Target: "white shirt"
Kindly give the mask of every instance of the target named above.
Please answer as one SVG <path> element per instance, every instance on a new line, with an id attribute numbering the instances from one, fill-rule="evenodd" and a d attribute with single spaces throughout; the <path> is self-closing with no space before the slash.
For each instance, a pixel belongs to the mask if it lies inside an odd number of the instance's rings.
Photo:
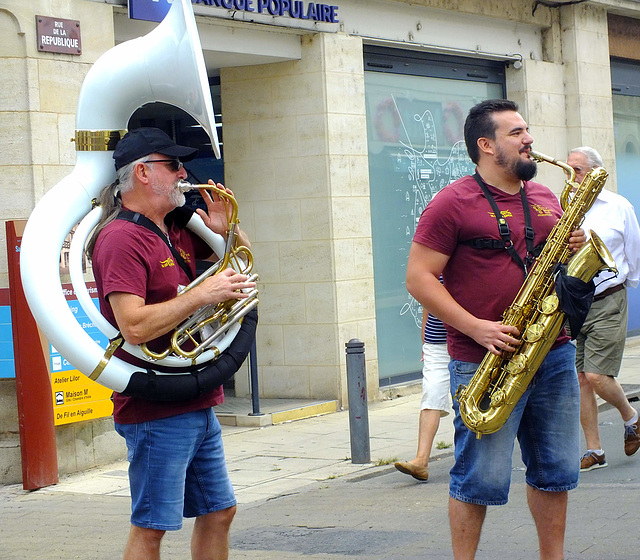
<path id="1" fill-rule="evenodd" d="M 611 276 L 611 272 L 603 271 L 594 280 L 596 287 L 595 295 L 607 289 L 625 282 L 628 287 L 636 287 L 640 280 L 640 228 L 632 204 L 622 196 L 607 190 L 603 190 L 587 213 L 581 227 L 589 237 L 589 230 L 595 231 L 610 251 L 618 270 L 618 277 L 603 281 Z"/>

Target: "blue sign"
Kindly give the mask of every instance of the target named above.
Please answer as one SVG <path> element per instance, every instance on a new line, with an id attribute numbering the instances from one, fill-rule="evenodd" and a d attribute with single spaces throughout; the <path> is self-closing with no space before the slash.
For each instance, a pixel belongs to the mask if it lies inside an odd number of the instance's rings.
<path id="1" fill-rule="evenodd" d="M 68 300 L 67 303 L 72 313 L 85 332 L 99 345 L 104 349 L 109 345 L 109 340 L 89 318 L 83 308 L 79 305 L 77 300 Z M 50 365 L 52 373 L 77 369 L 57 351 L 51 343 L 49 344 L 50 356 Z M 99 303 L 97 298 L 92 299 L 95 306 L 99 308 Z"/>
<path id="2" fill-rule="evenodd" d="M 15 378 L 15 373 L 14 350 L 13 343 L 13 335 L 11 317 L 11 309 L 10 305 L 0 305 L 0 378 Z"/>
<path id="3" fill-rule="evenodd" d="M 168 12 L 171 5 L 168 0 L 129 0 L 129 17 L 132 19 L 137 19 L 158 22 L 162 21 Z"/>
<path id="4" fill-rule="evenodd" d="M 326 23 L 339 23 L 337 16 L 338 6 L 316 2 L 306 2 L 302 0 L 192 0 L 192 4 L 249 12 L 274 16 L 283 16 L 301 20 L 308 20 Z M 129 0 L 129 18 L 159 22 L 165 17 L 171 6 L 170 0 Z"/>

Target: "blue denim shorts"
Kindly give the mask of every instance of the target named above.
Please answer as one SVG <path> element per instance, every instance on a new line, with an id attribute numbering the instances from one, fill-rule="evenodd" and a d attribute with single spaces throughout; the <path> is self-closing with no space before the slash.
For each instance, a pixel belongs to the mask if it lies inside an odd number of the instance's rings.
<path id="1" fill-rule="evenodd" d="M 236 505 L 235 495 L 227 471 L 219 422 L 212 409 L 208 408 L 167 418 L 136 424 L 116 424 L 116 431 L 126 439 L 129 464 L 129 477 L 132 505 L 131 523 L 139 527 L 161 530 L 179 530 L 182 526 L 183 517 L 196 517 Z"/>
<path id="2" fill-rule="evenodd" d="M 503 427 L 493 434 L 483 435 L 480 440 L 464 424 L 460 416 L 458 401 L 453 398 L 455 437 L 455 463 L 450 472 L 450 496 L 459 501 L 482 505 L 502 505 L 507 503 L 512 471 L 512 458 L 516 436 L 519 442 L 522 459 L 526 467 L 526 483 L 535 488 L 544 491 L 562 492 L 575 488 L 578 483 L 580 459 L 579 388 L 575 366 L 575 346 L 567 342 L 549 353 Z M 479 364 L 452 360 L 450 364 L 451 390 L 453 396 L 460 385 L 467 385 Z"/>

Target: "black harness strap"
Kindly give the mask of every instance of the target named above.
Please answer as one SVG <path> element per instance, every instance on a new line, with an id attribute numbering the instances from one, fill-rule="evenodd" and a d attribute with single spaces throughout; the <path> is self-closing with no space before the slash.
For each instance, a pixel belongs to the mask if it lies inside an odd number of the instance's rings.
<path id="1" fill-rule="evenodd" d="M 167 245 L 176 261 L 185 272 L 191 281 L 195 278 L 190 268 L 178 252 L 173 246 L 168 238 L 157 225 L 145 216 L 139 213 L 128 210 L 123 210 L 118 214 L 117 219 L 121 219 L 127 221 L 138 224 L 157 234 Z"/>
<path id="2" fill-rule="evenodd" d="M 226 350 L 222 352 L 218 358 L 200 366 L 193 366 L 181 374 L 169 375 L 150 369 L 133 372 L 125 389 L 121 394 L 157 402 L 171 402 L 191 400 L 218 387 L 235 374 L 245 361 L 253 345 L 258 321 L 258 311 L 254 308 L 243 318 L 240 329 Z M 141 214 L 125 210 L 120 213 L 117 218 L 138 224 L 154 232 L 164 240 L 177 261 L 191 279 L 193 276 L 188 266 L 158 226 Z M 183 228 L 193 212 L 184 212 L 180 207 L 178 214 L 170 213 L 170 217 L 177 227 Z"/>
<path id="3" fill-rule="evenodd" d="M 485 197 L 488 201 L 494 213 L 496 219 L 501 240 L 491 239 L 470 239 L 461 243 L 477 249 L 506 249 L 516 264 L 523 269 L 526 277 L 528 269 L 542 249 L 544 243 L 534 247 L 533 243 L 535 235 L 534 229 L 531 225 L 531 217 L 529 205 L 524 189 L 520 187 L 520 196 L 524 214 L 525 224 L 524 232 L 527 251 L 524 261 L 516 251 L 511 238 L 511 233 L 507 221 L 502 215 L 497 205 L 493 196 L 480 175 L 476 172 L 473 177 L 480 187 Z"/>
<path id="4" fill-rule="evenodd" d="M 171 402 L 189 400 L 218 387 L 233 376 L 241 367 L 250 351 L 254 341 L 258 320 L 258 309 L 253 309 L 243 319 L 240 330 L 235 337 L 228 348 L 215 360 L 201 366 L 194 366 L 189 373 L 169 375 L 158 373 L 151 369 L 135 371 L 132 375 L 125 389 L 121 394 L 158 402 Z"/>

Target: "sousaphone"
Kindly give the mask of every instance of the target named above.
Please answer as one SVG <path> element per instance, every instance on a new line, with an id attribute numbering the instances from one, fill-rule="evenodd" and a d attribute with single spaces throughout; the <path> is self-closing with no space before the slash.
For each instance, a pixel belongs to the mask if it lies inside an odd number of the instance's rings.
<path id="1" fill-rule="evenodd" d="M 99 218 L 102 210 L 94 205 L 102 188 L 116 179 L 112 154 L 116 143 L 125 133 L 130 117 L 142 104 L 161 102 L 178 107 L 193 117 L 209 135 L 216 158 L 220 153 L 206 69 L 190 0 L 175 0 L 165 18 L 150 34 L 117 45 L 100 57 L 89 71 L 82 85 L 77 108 L 75 138 L 77 157 L 73 171 L 44 195 L 31 214 L 22 237 L 21 252 L 21 277 L 28 304 L 44 336 L 75 368 L 103 385 L 120 393 L 155 400 L 184 400 L 218 386 L 238 370 L 253 344 L 257 322 L 257 293 L 251 293 L 249 309 L 230 321 L 225 317 L 217 331 L 219 335 L 195 358 L 171 354 L 159 360 L 150 357 L 138 347 L 121 342 L 117 331 L 98 311 L 92 301 L 82 275 L 82 255 L 85 242 Z M 59 263 L 61 250 L 66 237 L 78 223 L 70 251 L 70 275 L 79 303 L 94 323 L 112 342 L 106 352 L 79 324 L 68 306 L 62 286 Z M 186 226 L 202 237 L 227 266 L 240 261 L 223 257 L 226 251 L 233 251 L 222 237 L 208 230 L 197 214 L 193 214 Z M 147 360 L 148 368 L 136 367 L 112 354 L 120 344 L 127 353 Z"/>

